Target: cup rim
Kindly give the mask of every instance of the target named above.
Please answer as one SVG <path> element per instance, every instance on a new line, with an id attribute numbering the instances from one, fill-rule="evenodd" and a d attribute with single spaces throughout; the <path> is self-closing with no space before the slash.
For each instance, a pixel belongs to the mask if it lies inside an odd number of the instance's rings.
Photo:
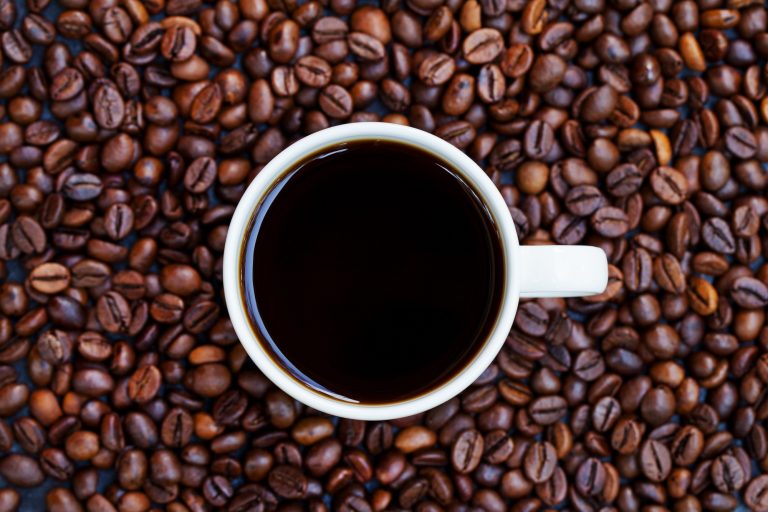
<path id="1" fill-rule="evenodd" d="M 439 405 L 457 395 L 473 383 L 492 362 L 502 347 L 510 331 L 519 300 L 520 266 L 515 264 L 519 251 L 519 243 L 509 209 L 495 185 L 483 170 L 461 150 L 430 133 L 410 127 L 382 122 L 365 122 L 340 125 L 325 129 L 305 137 L 289 146 L 267 163 L 248 187 L 239 201 L 228 228 L 223 261 L 223 280 L 225 300 L 231 322 L 240 342 L 250 357 L 267 378 L 289 395 L 314 409 L 336 416 L 370 421 L 393 419 L 419 413 Z M 338 400 L 306 386 L 276 363 L 259 340 L 257 332 L 252 328 L 244 302 L 240 274 L 242 251 L 246 232 L 257 209 L 263 199 L 289 168 L 306 156 L 332 145 L 345 142 L 372 139 L 388 140 L 419 147 L 450 163 L 475 190 L 489 210 L 499 231 L 504 257 L 504 289 L 495 325 L 482 347 L 472 360 L 446 382 L 420 395 L 401 401 L 382 404 L 360 404 Z"/>

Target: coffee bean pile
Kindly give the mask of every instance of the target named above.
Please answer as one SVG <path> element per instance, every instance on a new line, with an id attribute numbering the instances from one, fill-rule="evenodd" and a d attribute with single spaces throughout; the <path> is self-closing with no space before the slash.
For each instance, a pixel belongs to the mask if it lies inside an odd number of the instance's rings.
<path id="1" fill-rule="evenodd" d="M 761 256 L 768 251 L 768 66 L 768 11 L 760 0 L 382 0 L 378 5 L 344 0 L 0 0 L 0 510 L 93 511 L 287 511 L 476 510 L 675 511 L 768 510 L 768 326 L 768 267 Z M 425 414 L 390 422 L 367 423 L 329 418 L 290 399 L 259 373 L 237 341 L 222 300 L 221 263 L 228 222 L 241 194 L 263 165 L 295 139 L 337 123 L 375 120 L 405 124 L 434 133 L 469 153 L 500 187 L 524 244 L 592 244 L 604 249 L 611 263 L 609 288 L 597 298 L 526 301 L 497 361 L 464 394 Z"/>

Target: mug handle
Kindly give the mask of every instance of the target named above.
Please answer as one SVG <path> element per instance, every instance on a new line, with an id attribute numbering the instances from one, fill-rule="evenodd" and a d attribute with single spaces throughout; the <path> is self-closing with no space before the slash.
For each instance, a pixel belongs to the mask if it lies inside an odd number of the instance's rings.
<path id="1" fill-rule="evenodd" d="M 520 296 L 524 298 L 567 297 L 575 297 L 601 294 L 607 286 L 608 274 L 607 257 L 602 249 L 590 246 L 520 246 Z"/>

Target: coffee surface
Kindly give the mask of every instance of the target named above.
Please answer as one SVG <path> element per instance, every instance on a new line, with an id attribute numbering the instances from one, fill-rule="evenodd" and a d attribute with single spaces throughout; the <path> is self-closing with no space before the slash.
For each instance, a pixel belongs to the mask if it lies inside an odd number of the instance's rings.
<path id="1" fill-rule="evenodd" d="M 254 221 L 247 247 L 243 280 L 249 314 L 274 358 L 306 385 L 346 400 L 369 403 L 393 402 L 419 395 L 454 376 L 477 354 L 494 324 L 500 303 L 503 278 L 501 249 L 494 223 L 473 190 L 446 164 L 419 148 L 384 141 L 363 141 L 330 148 L 306 159 L 288 173 L 263 202 Z"/>

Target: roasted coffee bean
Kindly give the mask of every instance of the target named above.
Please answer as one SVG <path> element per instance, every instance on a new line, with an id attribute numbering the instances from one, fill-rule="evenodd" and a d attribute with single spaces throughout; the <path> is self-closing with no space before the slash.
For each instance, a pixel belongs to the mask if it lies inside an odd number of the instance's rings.
<path id="1" fill-rule="evenodd" d="M 575 244 L 581 241 L 586 234 L 587 224 L 584 218 L 578 217 L 565 213 L 557 216 L 553 224 L 552 229 L 553 238 L 559 243 L 567 245 Z"/>
<path id="2" fill-rule="evenodd" d="M 104 82 L 96 91 L 93 96 L 94 110 L 94 118 L 99 125 L 105 129 L 114 129 L 121 126 L 126 114 L 126 109 L 124 101 L 116 86 L 109 82 Z"/>
<path id="3" fill-rule="evenodd" d="M 352 111 L 352 98 L 348 92 L 343 88 L 335 84 L 331 84 L 322 90 L 319 97 L 318 102 L 321 108 L 325 114 L 332 118 L 344 118 L 349 116 Z"/>
<path id="4" fill-rule="evenodd" d="M 653 265 L 653 274 L 654 278 L 660 287 L 671 293 L 679 294 L 684 292 L 686 288 L 685 277 L 679 261 L 671 254 L 667 253 L 655 258 Z"/>
<path id="5" fill-rule="evenodd" d="M 269 473 L 268 480 L 270 486 L 276 494 L 282 497 L 292 499 L 300 499 L 305 497 L 308 489 L 308 482 L 306 477 L 302 474 L 300 470 L 292 466 L 284 465 L 274 467 Z"/>
<path id="6" fill-rule="evenodd" d="M 350 51 L 359 58 L 364 61 L 379 61 L 384 58 L 385 52 L 385 47 L 379 40 L 372 36 L 363 32 L 350 32 L 347 37 L 347 41 Z"/>
<path id="7" fill-rule="evenodd" d="M 542 159 L 550 153 L 554 143 L 554 133 L 550 125 L 544 121 L 534 121 L 528 127 L 525 133 L 524 140 L 524 149 L 527 155 L 533 159 Z"/>
<path id="8" fill-rule="evenodd" d="M 768 476 L 764 475 L 760 475 L 750 482 L 744 494 L 744 499 L 747 506 L 751 509 L 760 512 L 768 510 L 768 493 L 766 490 L 766 486 L 768 486 Z"/>
<path id="9" fill-rule="evenodd" d="M 128 382 L 127 389 L 128 397 L 138 403 L 144 403 L 149 401 L 156 396 L 160 388 L 162 376 L 159 369 L 153 365 L 147 365 L 139 368 L 131 377 Z"/>
<path id="10" fill-rule="evenodd" d="M 671 469 L 671 457 L 669 451 L 666 446 L 659 441 L 652 439 L 645 442 L 641 448 L 640 453 L 640 465 L 643 473 L 647 478 L 653 482 L 660 482 L 666 479 Z"/>
<path id="11" fill-rule="evenodd" d="M 704 222 L 701 233 L 705 243 L 714 251 L 724 254 L 733 254 L 736 248 L 736 244 L 730 228 L 726 222 L 722 219 L 717 217 L 713 217 Z"/>
<path id="12" fill-rule="evenodd" d="M 530 45 L 520 43 L 512 43 L 503 54 L 500 64 L 502 71 L 507 77 L 514 78 L 522 76 L 529 70 L 533 63 L 534 59 L 534 53 Z"/>
<path id="13" fill-rule="evenodd" d="M 96 315 L 99 321 L 106 331 L 113 333 L 127 331 L 132 319 L 132 312 L 128 303 L 124 297 L 117 292 L 110 291 L 99 298 L 96 308 Z"/>
<path id="14" fill-rule="evenodd" d="M 557 422 L 565 415 L 567 410 L 566 401 L 561 397 L 556 395 L 537 398 L 531 402 L 528 408 L 531 418 L 537 423 L 541 425 L 549 425 Z"/>
<path id="15" fill-rule="evenodd" d="M 451 78 L 455 71 L 456 67 L 454 59 L 448 55 L 441 53 L 437 53 L 426 57 L 419 66 L 418 71 L 419 79 L 429 86 L 437 86 L 445 83 Z"/>
<path id="16" fill-rule="evenodd" d="M 579 216 L 588 216 L 592 214 L 605 204 L 605 199 L 597 187 L 589 185 L 580 185 L 570 189 L 565 198 L 565 205 L 572 214 Z"/>
<path id="17" fill-rule="evenodd" d="M 760 280 L 750 277 L 740 277 L 733 282 L 731 289 L 731 295 L 736 303 L 740 306 L 747 308 L 762 308 L 768 305 L 768 286 Z"/>
<path id="18" fill-rule="evenodd" d="M 63 186 L 63 193 L 69 199 L 75 201 L 88 201 L 97 197 L 101 192 L 103 188 L 102 182 L 96 175 L 88 173 L 72 173 L 66 180 Z"/>
<path id="19" fill-rule="evenodd" d="M 484 447 L 484 443 L 482 435 L 478 432 L 474 430 L 466 430 L 460 434 L 453 443 L 451 455 L 451 462 L 454 469 L 460 473 L 470 473 L 477 467 L 483 455 Z"/>
<path id="20" fill-rule="evenodd" d="M 303 83 L 311 87 L 323 87 L 329 83 L 332 75 L 330 66 L 327 61 L 318 57 L 308 55 L 298 60 L 295 66 L 296 77 Z"/>
<path id="21" fill-rule="evenodd" d="M 520 307 L 516 316 L 516 325 L 524 332 L 533 336 L 541 336 L 546 333 L 549 323 L 549 317 L 547 311 L 537 304 L 533 302 L 529 302 Z"/>
<path id="22" fill-rule="evenodd" d="M 606 186 L 610 194 L 616 197 L 624 197 L 634 193 L 640 188 L 643 180 L 643 175 L 636 165 L 629 163 L 617 165 L 607 176 L 606 179 Z"/>
<path id="23" fill-rule="evenodd" d="M 55 294 L 64 290 L 69 286 L 70 280 L 70 271 L 63 265 L 56 263 L 45 263 L 34 268 L 30 273 L 29 278 L 31 286 L 37 291 L 44 294 Z"/>
<path id="24" fill-rule="evenodd" d="M 0 473 L 6 481 L 13 485 L 25 488 L 39 486 L 43 481 L 45 476 L 40 466 L 36 460 L 30 456 L 18 454 L 7 454 L 0 462 Z"/>
<path id="25" fill-rule="evenodd" d="M 462 45 L 462 49 L 464 57 L 467 61 L 473 64 L 482 64 L 493 61 L 504 48 L 503 38 L 497 30 L 488 28 L 479 28 L 468 35 Z"/>
<path id="26" fill-rule="evenodd" d="M 171 409 L 164 419 L 162 423 L 160 434 L 164 444 L 174 447 L 182 447 L 186 446 L 192 436 L 193 428 L 193 420 L 190 414 L 182 408 L 178 408 Z"/>
<path id="27" fill-rule="evenodd" d="M 194 160 L 187 168 L 184 174 L 184 186 L 189 192 L 196 193 L 203 193 L 213 184 L 217 173 L 216 163 L 212 158 L 203 156 Z"/>
<path id="28" fill-rule="evenodd" d="M 106 233 L 111 239 L 116 241 L 121 240 L 128 236 L 131 232 L 134 222 L 134 214 L 132 209 L 127 204 L 121 203 L 117 203 L 110 206 L 107 210 L 104 217 L 104 229 Z"/>
<path id="29" fill-rule="evenodd" d="M 523 464 L 523 468 L 527 477 L 534 483 L 542 483 L 547 481 L 551 477 L 555 470 L 557 462 L 557 455 L 553 446 L 547 442 L 538 442 L 530 445 L 525 454 Z"/>
<path id="30" fill-rule="evenodd" d="M 685 176 L 677 170 L 664 166 L 660 166 L 651 172 L 650 182 L 654 192 L 659 198 L 666 203 L 675 205 L 683 202 L 686 198 L 688 190 Z"/>
<path id="31" fill-rule="evenodd" d="M 604 206 L 596 211 L 591 217 L 591 224 L 597 233 L 608 238 L 615 238 L 624 235 L 629 229 L 629 220 L 626 213 L 620 208 Z"/>
<path id="32" fill-rule="evenodd" d="M 606 472 L 601 460 L 594 458 L 589 458 L 580 465 L 575 477 L 575 484 L 576 490 L 584 496 L 595 496 L 602 492 L 606 483 Z"/>
<path id="33" fill-rule="evenodd" d="M 734 456 L 728 455 L 722 455 L 713 461 L 711 468 L 711 478 L 715 487 L 722 492 L 727 493 L 731 493 L 740 489 L 746 482 L 744 468 Z"/>
<path id="34" fill-rule="evenodd" d="M 757 148 L 756 140 L 754 134 L 742 126 L 734 126 L 725 131 L 724 137 L 724 141 L 726 149 L 739 158 L 746 159 L 751 158 L 755 155 Z"/>
<path id="35" fill-rule="evenodd" d="M 42 253 L 45 249 L 46 239 L 46 235 L 43 229 L 35 219 L 28 216 L 21 215 L 17 219 L 11 226 L 10 233 L 12 241 L 15 247 L 25 254 Z"/>

